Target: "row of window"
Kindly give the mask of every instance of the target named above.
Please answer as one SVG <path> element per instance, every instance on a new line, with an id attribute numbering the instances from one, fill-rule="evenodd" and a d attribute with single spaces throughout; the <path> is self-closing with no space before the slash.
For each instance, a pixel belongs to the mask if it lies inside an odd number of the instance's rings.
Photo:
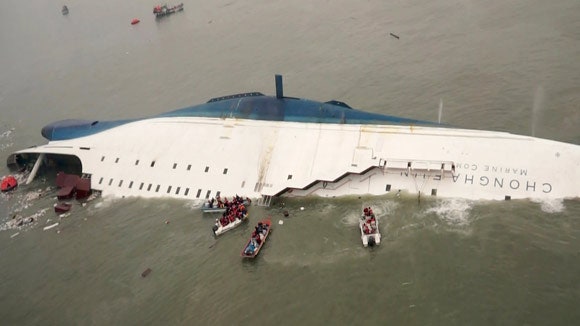
<path id="1" fill-rule="evenodd" d="M 210 167 L 208 166 L 206 166 L 204 170 L 205 173 L 209 172 Z M 151 161 L 150 166 L 150 167 L 154 167 L 156 163 L 156 161 Z M 189 171 L 191 170 L 192 165 L 190 164 L 188 164 L 186 170 Z M 178 165 L 178 163 L 174 163 L 173 165 L 173 169 L 177 169 Z M 228 172 L 228 168 L 224 168 L 223 173 L 223 174 L 227 174 Z M 140 162 L 141 161 L 137 159 L 134 165 L 137 166 L 138 166 Z M 120 158 L 116 157 L 114 162 L 117 163 L 119 162 Z M 102 156 L 101 158 L 101 162 L 104 162 L 105 158 L 105 156 Z"/>
<path id="2" fill-rule="evenodd" d="M 139 190 L 148 191 L 152 191 L 159 192 L 161 189 L 161 185 L 156 185 L 153 191 L 153 184 L 150 183 L 146 185 L 145 183 L 141 182 L 138 188 Z M 200 198 L 202 194 L 202 189 L 198 189 L 196 193 L 195 198 Z M 190 192 L 190 188 L 185 188 L 182 196 L 188 196 Z M 212 190 L 208 190 L 205 194 L 205 199 L 209 199 L 211 195 Z M 182 189 L 181 187 L 175 187 L 175 195 L 179 195 Z M 173 186 L 169 185 L 166 190 L 166 193 L 169 194 L 172 192 Z M 135 183 L 131 180 L 127 188 L 132 189 Z M 118 187 L 122 187 L 124 180 L 120 180 L 118 183 Z M 110 178 L 108 184 L 110 186 L 112 186 L 114 179 Z M 102 176 L 99 181 L 99 185 L 103 183 L 104 179 Z M 220 196 L 220 191 L 217 191 L 215 194 L 216 197 Z"/>

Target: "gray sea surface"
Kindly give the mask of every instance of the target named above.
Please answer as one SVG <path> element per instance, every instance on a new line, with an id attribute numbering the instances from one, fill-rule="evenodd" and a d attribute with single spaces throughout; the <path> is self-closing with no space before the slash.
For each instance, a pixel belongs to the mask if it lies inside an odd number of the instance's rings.
<path id="1" fill-rule="evenodd" d="M 201 213 L 198 202 L 133 198 L 96 198 L 83 205 L 74 201 L 70 216 L 55 215 L 54 177 L 44 176 L 10 194 L 0 194 L 0 325 L 569 325 L 580 325 L 580 201 L 474 201 L 403 196 L 281 199 L 266 208 L 250 206 L 250 222 L 215 239 L 210 231 L 215 218 Z M 380 1 L 184 0 L 185 11 L 156 20 L 152 13 L 154 1 L 75 0 L 71 2 L 3 0 L 0 21 L 0 162 L 17 150 L 45 142 L 39 130 L 52 121 L 71 118 L 109 120 L 150 116 L 204 102 L 213 97 L 252 91 L 274 94 L 274 74 L 284 75 L 285 95 L 324 101 L 335 99 L 364 110 L 437 122 L 442 101 L 442 122 L 460 127 L 503 131 L 580 144 L 580 1 L 572 0 L 539 1 L 407 0 Z M 362 248 L 356 219 L 363 206 L 374 206 L 384 238 L 379 248 Z M 256 261 L 243 261 L 239 255 L 255 223 L 270 215 L 275 227 Z M 13 228 L 6 224 L 15 216 L 36 218 L 34 224 Z M 65 3 L 71 12 L 64 17 L 60 11 Z M 0 176 L 11 173 L 2 162 Z M 58 226 L 44 232 L 43 227 L 59 222 Z M 140 18 L 140 24 L 130 25 L 132 18 Z M 146 277 L 140 276 L 148 267 L 152 272 Z"/>

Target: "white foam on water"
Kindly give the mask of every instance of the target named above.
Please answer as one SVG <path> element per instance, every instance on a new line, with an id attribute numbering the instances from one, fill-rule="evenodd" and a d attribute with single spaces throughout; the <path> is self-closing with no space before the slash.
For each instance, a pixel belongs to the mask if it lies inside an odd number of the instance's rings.
<path id="1" fill-rule="evenodd" d="M 118 197 L 117 197 L 110 195 L 112 196 L 101 196 L 101 200 L 95 203 L 92 207 L 95 209 L 103 209 L 108 208 L 113 205 L 116 201 L 121 200 L 123 199 Z"/>
<path id="2" fill-rule="evenodd" d="M 541 210 L 546 213 L 560 213 L 564 211 L 566 207 L 565 207 L 563 199 L 533 199 L 530 201 L 540 204 Z"/>
<path id="3" fill-rule="evenodd" d="M 4 140 L 11 140 L 14 129 L 15 128 L 12 128 L 5 131 L 0 132 L 0 140 L 2 140 L 2 142 L 0 144 L 0 151 L 10 148 L 13 146 L 13 143 L 8 141 L 5 142 Z"/>
<path id="4" fill-rule="evenodd" d="M 0 151 L 2 151 L 7 149 L 13 147 L 13 143 L 9 142 L 11 143 L 1 143 L 0 146 Z"/>
<path id="5" fill-rule="evenodd" d="M 17 226 L 12 224 L 12 220 L 8 220 L 7 222 L 0 225 L 0 231 L 13 230 L 22 230 L 26 228 L 29 228 L 37 224 L 40 218 L 45 215 L 48 209 L 49 208 L 44 208 L 27 217 L 23 217 L 19 216 L 24 220 L 27 220 L 33 217 L 33 221 L 29 223 L 25 223 L 21 226 Z"/>
<path id="6" fill-rule="evenodd" d="M 425 212 L 430 213 L 434 213 L 443 221 L 449 225 L 458 226 L 463 226 L 467 225 L 471 222 L 470 215 L 471 210 L 472 206 L 472 202 L 464 199 L 444 199 L 436 202 L 436 206 L 430 208 Z"/>
<path id="7" fill-rule="evenodd" d="M 336 209 L 336 205 L 331 203 L 325 203 L 322 207 L 318 207 L 314 208 L 322 215 L 325 215 L 330 213 L 334 211 Z M 303 211 L 307 208 L 304 207 L 300 207 L 300 210 Z M 308 210 L 312 211 L 313 209 L 312 207 Z"/>
<path id="8" fill-rule="evenodd" d="M 3 201 L 6 200 L 6 204 L 9 205 L 10 216 L 17 214 L 26 210 L 33 206 L 33 201 L 41 197 L 41 190 L 35 190 L 28 192 L 13 192 L 3 193 L 1 198 Z M 34 218 L 34 215 L 30 216 Z"/>
<path id="9" fill-rule="evenodd" d="M 189 200 L 184 203 L 184 206 L 189 209 L 193 210 L 200 209 L 202 206 L 206 201 L 207 200 L 203 200 L 195 199 L 193 200 Z"/>
<path id="10" fill-rule="evenodd" d="M 341 218 L 341 222 L 345 225 L 349 226 L 353 226 L 357 225 L 358 226 L 361 214 L 362 213 L 357 210 L 356 211 L 352 211 L 348 212 Z"/>
<path id="11" fill-rule="evenodd" d="M 11 128 L 11 129 L 4 131 L 0 133 L 0 139 L 3 138 L 10 138 L 14 130 L 14 128 Z"/>

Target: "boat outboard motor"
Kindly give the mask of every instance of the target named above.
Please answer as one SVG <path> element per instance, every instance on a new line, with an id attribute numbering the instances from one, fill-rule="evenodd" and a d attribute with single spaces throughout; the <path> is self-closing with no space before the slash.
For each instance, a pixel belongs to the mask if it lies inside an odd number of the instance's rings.
<path id="1" fill-rule="evenodd" d="M 215 236 L 215 232 L 218 230 L 218 226 L 216 225 L 215 224 L 212 228 L 212 229 L 214 233 Z"/>
<path id="2" fill-rule="evenodd" d="M 372 247 L 373 246 L 376 244 L 375 239 L 375 237 L 374 236 L 370 236 L 368 240 L 368 246 Z"/>

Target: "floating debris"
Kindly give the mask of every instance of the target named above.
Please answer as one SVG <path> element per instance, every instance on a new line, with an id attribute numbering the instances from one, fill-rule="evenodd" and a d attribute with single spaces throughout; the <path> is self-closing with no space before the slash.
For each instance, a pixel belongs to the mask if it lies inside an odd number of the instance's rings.
<path id="1" fill-rule="evenodd" d="M 60 202 L 54 205 L 54 207 L 55 213 L 59 214 L 68 212 L 71 209 L 72 205 L 72 204 L 64 202 Z"/>
<path id="2" fill-rule="evenodd" d="M 28 217 L 24 218 L 20 216 L 16 215 L 14 215 L 11 220 L 6 223 L 7 228 L 14 228 L 33 223 L 36 219 L 33 217 Z"/>
<path id="3" fill-rule="evenodd" d="M 390 33 L 391 36 L 397 39 L 401 38 L 397 35 L 393 33 Z"/>
<path id="4" fill-rule="evenodd" d="M 12 235 L 11 234 L 11 238 L 13 238 L 19 235 L 19 232 L 16 233 Z"/>
<path id="5" fill-rule="evenodd" d="M 57 223 L 55 223 L 51 225 L 44 227 L 44 229 L 45 231 L 53 228 L 59 225 L 58 221 Z"/>
<path id="6" fill-rule="evenodd" d="M 143 278 L 148 276 L 152 271 L 151 268 L 148 268 L 144 271 L 143 271 L 141 275 Z"/>

